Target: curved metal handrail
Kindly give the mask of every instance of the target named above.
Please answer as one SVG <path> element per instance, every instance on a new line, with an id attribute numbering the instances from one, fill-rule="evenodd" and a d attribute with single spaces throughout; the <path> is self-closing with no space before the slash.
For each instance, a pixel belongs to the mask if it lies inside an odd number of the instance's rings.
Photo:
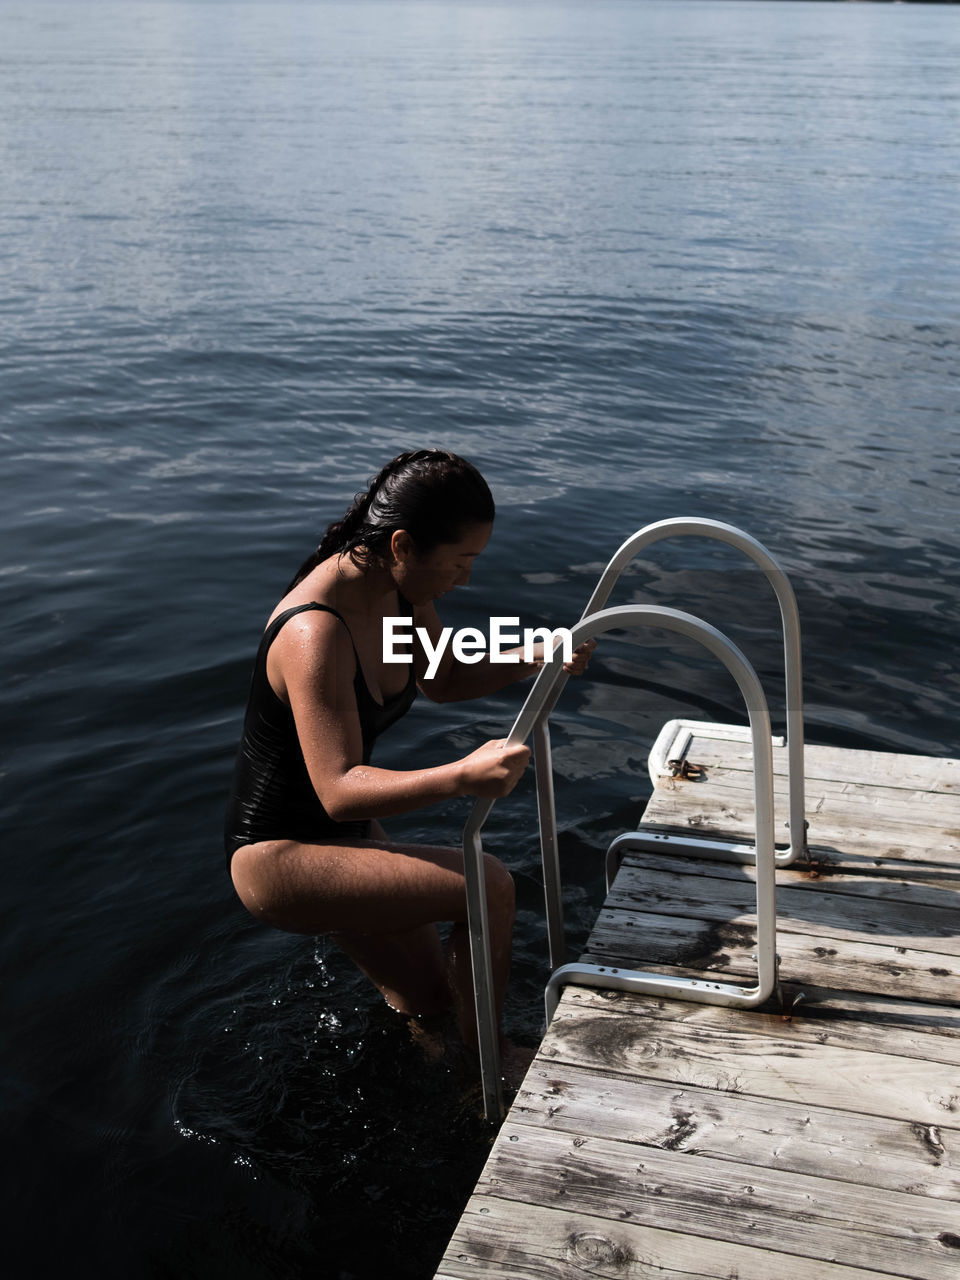
<path id="1" fill-rule="evenodd" d="M 709 518 L 671 518 L 645 526 L 625 541 L 611 559 L 601 575 L 582 616 L 603 608 L 613 587 L 628 564 L 647 546 L 672 536 L 699 536 L 721 541 L 743 552 L 761 568 L 774 590 L 780 610 L 783 633 L 786 709 L 786 737 L 789 793 L 788 824 L 790 835 L 789 849 L 776 853 L 776 866 L 787 867 L 806 853 L 803 696 L 802 689 L 802 660 L 799 615 L 793 590 L 785 573 L 766 548 L 755 538 L 734 526 Z"/>
<path id="2" fill-rule="evenodd" d="M 580 619 L 604 607 L 611 591 L 628 563 L 646 546 L 671 536 L 701 536 L 720 540 L 744 552 L 765 572 L 777 596 L 783 628 L 787 710 L 787 746 L 790 844 L 786 850 L 775 850 L 776 866 L 789 866 L 808 850 L 806 842 L 802 668 L 799 617 L 794 594 L 785 573 L 762 544 L 735 526 L 707 518 L 671 518 L 643 527 L 624 542 L 605 567 Z M 543 868 L 550 966 L 553 972 L 565 962 L 565 949 L 559 862 L 559 847 L 553 792 L 553 772 L 548 718 L 569 677 L 564 673 L 554 686 L 552 696 L 545 701 L 533 729 L 541 854 Z M 755 853 L 747 844 L 710 841 L 709 854 L 715 859 L 746 863 L 754 861 Z M 645 837 L 659 847 L 670 843 L 672 852 L 698 855 L 708 852 L 708 841 L 686 838 L 681 842 L 664 835 Z M 636 847 L 640 832 L 619 835 L 607 852 L 608 888 L 625 848 Z"/>
<path id="3" fill-rule="evenodd" d="M 683 992 L 686 999 L 751 1007 L 767 999 L 776 985 L 775 922 L 775 870 L 772 744 L 769 713 L 758 677 L 742 652 L 717 629 L 691 615 L 664 607 L 628 605 L 589 613 L 571 630 L 574 647 L 613 628 L 651 626 L 676 631 L 700 642 L 718 657 L 735 679 L 746 702 L 753 744 L 756 824 L 758 984 L 753 988 L 620 970 L 594 966 L 563 966 L 551 977 L 551 984 L 576 978 L 586 985 L 618 986 L 675 995 Z M 468 921 L 485 1113 L 490 1120 L 502 1116 L 503 1106 L 499 1067 L 499 1046 L 489 939 L 481 833 L 495 800 L 482 798 L 475 803 L 464 828 L 463 841 Z M 553 706 L 555 690 L 565 673 L 560 662 L 548 662 L 543 666 L 507 738 L 507 743 L 522 743 Z"/>

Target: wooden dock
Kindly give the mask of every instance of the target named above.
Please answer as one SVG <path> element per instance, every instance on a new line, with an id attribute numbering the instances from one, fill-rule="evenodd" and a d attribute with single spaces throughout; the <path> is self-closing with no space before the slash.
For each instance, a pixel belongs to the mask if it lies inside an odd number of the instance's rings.
<path id="1" fill-rule="evenodd" d="M 568 987 L 437 1272 L 437 1280 L 582 1280 L 586 1277 L 733 1278 L 744 1280 L 876 1280 L 878 1276 L 958 1280 L 960 1272 L 960 761 L 808 746 L 806 756 L 810 864 L 776 873 L 782 998 L 757 1012 Z M 639 853 L 626 857 L 582 956 L 593 963 L 754 979 L 755 890 L 751 867 Z M 733 730 L 675 723 L 660 738 L 655 790 L 642 820 L 647 828 L 753 838 L 751 748 Z M 706 769 L 701 781 L 671 777 L 662 762 L 679 752 Z M 779 831 L 786 816 L 785 751 L 775 748 Z"/>

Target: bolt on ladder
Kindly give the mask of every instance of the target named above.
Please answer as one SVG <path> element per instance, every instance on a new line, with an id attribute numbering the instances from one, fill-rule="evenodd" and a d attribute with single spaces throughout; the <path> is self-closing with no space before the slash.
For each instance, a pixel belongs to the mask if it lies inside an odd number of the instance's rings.
<path id="1" fill-rule="evenodd" d="M 563 964 L 563 915 L 548 718 L 567 679 L 560 663 L 544 664 L 508 736 L 508 743 L 523 743 L 533 732 L 545 898 L 552 974 L 545 993 L 547 1023 L 553 1016 L 561 988 L 569 983 L 679 997 L 699 1002 L 754 1008 L 769 998 L 778 983 L 775 932 L 775 865 L 789 865 L 805 847 L 803 810 L 802 721 L 799 625 L 794 596 L 785 575 L 763 546 L 743 532 L 715 520 L 678 520 L 661 521 L 640 531 L 623 544 L 604 571 L 579 623 L 572 630 L 573 647 L 612 629 L 651 626 L 674 631 L 700 642 L 721 660 L 736 681 L 747 707 L 753 753 L 756 824 L 754 845 L 632 832 L 616 838 L 607 859 L 626 848 L 655 848 L 686 856 L 705 856 L 757 865 L 758 983 L 751 987 L 604 966 Z M 672 534 L 697 534 L 722 540 L 746 552 L 762 567 L 777 593 L 783 624 L 787 686 L 791 848 L 778 854 L 774 842 L 772 741 L 769 712 L 758 677 L 741 651 L 715 627 L 691 615 L 669 608 L 630 605 L 607 609 L 602 607 L 624 567 L 644 546 Z M 488 1120 L 502 1119 L 503 1105 L 484 876 L 481 832 L 494 803 L 492 799 L 477 800 L 464 828 L 463 839 L 468 918 L 484 1105 Z"/>

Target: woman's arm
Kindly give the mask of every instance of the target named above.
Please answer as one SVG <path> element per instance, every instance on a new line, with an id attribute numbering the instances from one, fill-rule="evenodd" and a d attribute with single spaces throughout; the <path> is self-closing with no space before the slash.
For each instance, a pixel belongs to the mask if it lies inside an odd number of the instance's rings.
<path id="1" fill-rule="evenodd" d="M 490 741 L 467 756 L 439 766 L 415 770 L 389 770 L 362 764 L 362 738 L 353 683 L 357 661 L 347 629 L 331 615 L 317 612 L 291 618 L 272 644 L 268 658 L 268 676 L 275 690 L 291 707 L 303 756 L 314 790 L 327 813 L 336 821 L 394 816 L 459 795 L 501 797 L 513 789 L 529 758 L 529 749 Z"/>

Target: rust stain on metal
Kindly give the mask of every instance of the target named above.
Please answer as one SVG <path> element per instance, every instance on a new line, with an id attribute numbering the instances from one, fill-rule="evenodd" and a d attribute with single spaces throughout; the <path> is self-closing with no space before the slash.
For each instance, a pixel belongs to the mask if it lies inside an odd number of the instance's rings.
<path id="1" fill-rule="evenodd" d="M 671 778 L 683 781 L 690 781 L 701 782 L 706 780 L 706 766 L 694 763 L 685 759 L 673 759 L 666 762 L 671 770 Z"/>

